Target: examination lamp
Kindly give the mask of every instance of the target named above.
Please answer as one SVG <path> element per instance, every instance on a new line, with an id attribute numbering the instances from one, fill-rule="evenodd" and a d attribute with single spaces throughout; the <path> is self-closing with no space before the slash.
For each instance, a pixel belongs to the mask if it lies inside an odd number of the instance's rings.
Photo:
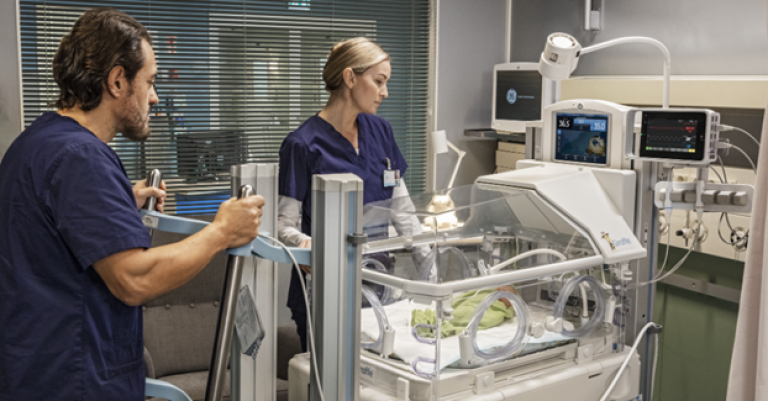
<path id="1" fill-rule="evenodd" d="M 583 48 L 573 36 L 560 32 L 549 35 L 544 50 L 541 55 L 539 63 L 539 71 L 544 78 L 557 81 L 568 79 L 577 66 L 581 55 L 617 45 L 627 43 L 644 43 L 653 45 L 661 51 L 664 57 L 663 74 L 663 108 L 669 108 L 669 87 L 671 58 L 668 49 L 658 40 L 646 37 L 625 37 L 615 39 Z"/>
<path id="2" fill-rule="evenodd" d="M 456 208 L 449 194 L 441 195 L 436 194 L 428 206 L 428 212 L 439 214 L 434 217 L 426 217 L 424 220 L 424 229 L 451 229 L 464 225 L 459 222 L 454 212 L 448 212 Z M 443 129 L 432 133 L 431 138 L 433 150 L 435 154 L 447 153 L 449 147 L 458 154 L 458 159 L 454 168 L 451 179 L 447 188 L 448 190 L 452 188 L 459 168 L 462 160 L 466 153 L 447 140 L 446 133 Z"/>
<path id="3" fill-rule="evenodd" d="M 447 140 L 446 133 L 443 129 L 432 133 L 432 141 L 435 154 L 448 153 L 448 146 L 458 154 L 458 158 L 450 181 L 447 189 L 451 189 L 452 187 L 462 160 L 466 153 Z"/>

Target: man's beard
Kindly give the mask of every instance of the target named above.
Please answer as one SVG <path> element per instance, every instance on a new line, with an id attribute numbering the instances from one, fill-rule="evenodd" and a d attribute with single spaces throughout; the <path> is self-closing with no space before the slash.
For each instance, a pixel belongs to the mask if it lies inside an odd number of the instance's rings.
<path id="1" fill-rule="evenodd" d="M 122 126 L 121 132 L 124 137 L 132 141 L 143 142 L 147 140 L 150 135 L 151 131 L 148 125 L 149 116 L 146 116 L 146 121 L 133 102 L 133 90 L 131 90 L 128 99 L 123 110 L 123 114 L 120 119 L 119 125 Z"/>

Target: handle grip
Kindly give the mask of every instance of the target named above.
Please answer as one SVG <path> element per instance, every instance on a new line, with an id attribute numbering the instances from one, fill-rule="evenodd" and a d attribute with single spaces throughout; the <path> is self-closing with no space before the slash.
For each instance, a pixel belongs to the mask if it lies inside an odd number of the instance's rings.
<path id="1" fill-rule="evenodd" d="M 146 182 L 147 187 L 154 187 L 159 188 L 161 184 L 162 180 L 162 172 L 158 169 L 153 169 L 148 172 Z M 155 196 L 150 196 L 147 200 L 143 208 L 150 211 L 156 211 L 157 199 Z"/>
<path id="2" fill-rule="evenodd" d="M 238 199 L 241 199 L 250 196 L 254 195 L 254 191 L 251 185 L 246 184 L 241 186 L 239 191 L 238 194 Z"/>

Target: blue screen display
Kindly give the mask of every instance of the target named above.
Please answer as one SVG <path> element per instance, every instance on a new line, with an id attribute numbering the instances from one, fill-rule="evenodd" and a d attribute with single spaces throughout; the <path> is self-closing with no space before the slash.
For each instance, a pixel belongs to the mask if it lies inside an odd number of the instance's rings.
<path id="1" fill-rule="evenodd" d="M 602 164 L 607 164 L 608 142 L 608 115 L 600 115 L 565 113 L 557 113 L 555 123 L 555 160 L 581 163 Z"/>

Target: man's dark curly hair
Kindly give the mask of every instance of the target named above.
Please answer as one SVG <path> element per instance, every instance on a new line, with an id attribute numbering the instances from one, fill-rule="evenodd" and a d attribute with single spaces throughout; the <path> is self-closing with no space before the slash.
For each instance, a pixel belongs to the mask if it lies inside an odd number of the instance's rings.
<path id="1" fill-rule="evenodd" d="M 55 105 L 59 109 L 71 108 L 77 106 L 84 111 L 92 110 L 100 104 L 108 75 L 115 66 L 123 66 L 129 84 L 134 79 L 138 71 L 143 67 L 142 39 L 151 44 L 151 37 L 144 26 L 128 14 L 108 7 L 92 9 L 86 12 L 77 20 L 69 33 L 63 37 L 53 60 L 53 76 L 60 89 L 60 93 Z"/>

